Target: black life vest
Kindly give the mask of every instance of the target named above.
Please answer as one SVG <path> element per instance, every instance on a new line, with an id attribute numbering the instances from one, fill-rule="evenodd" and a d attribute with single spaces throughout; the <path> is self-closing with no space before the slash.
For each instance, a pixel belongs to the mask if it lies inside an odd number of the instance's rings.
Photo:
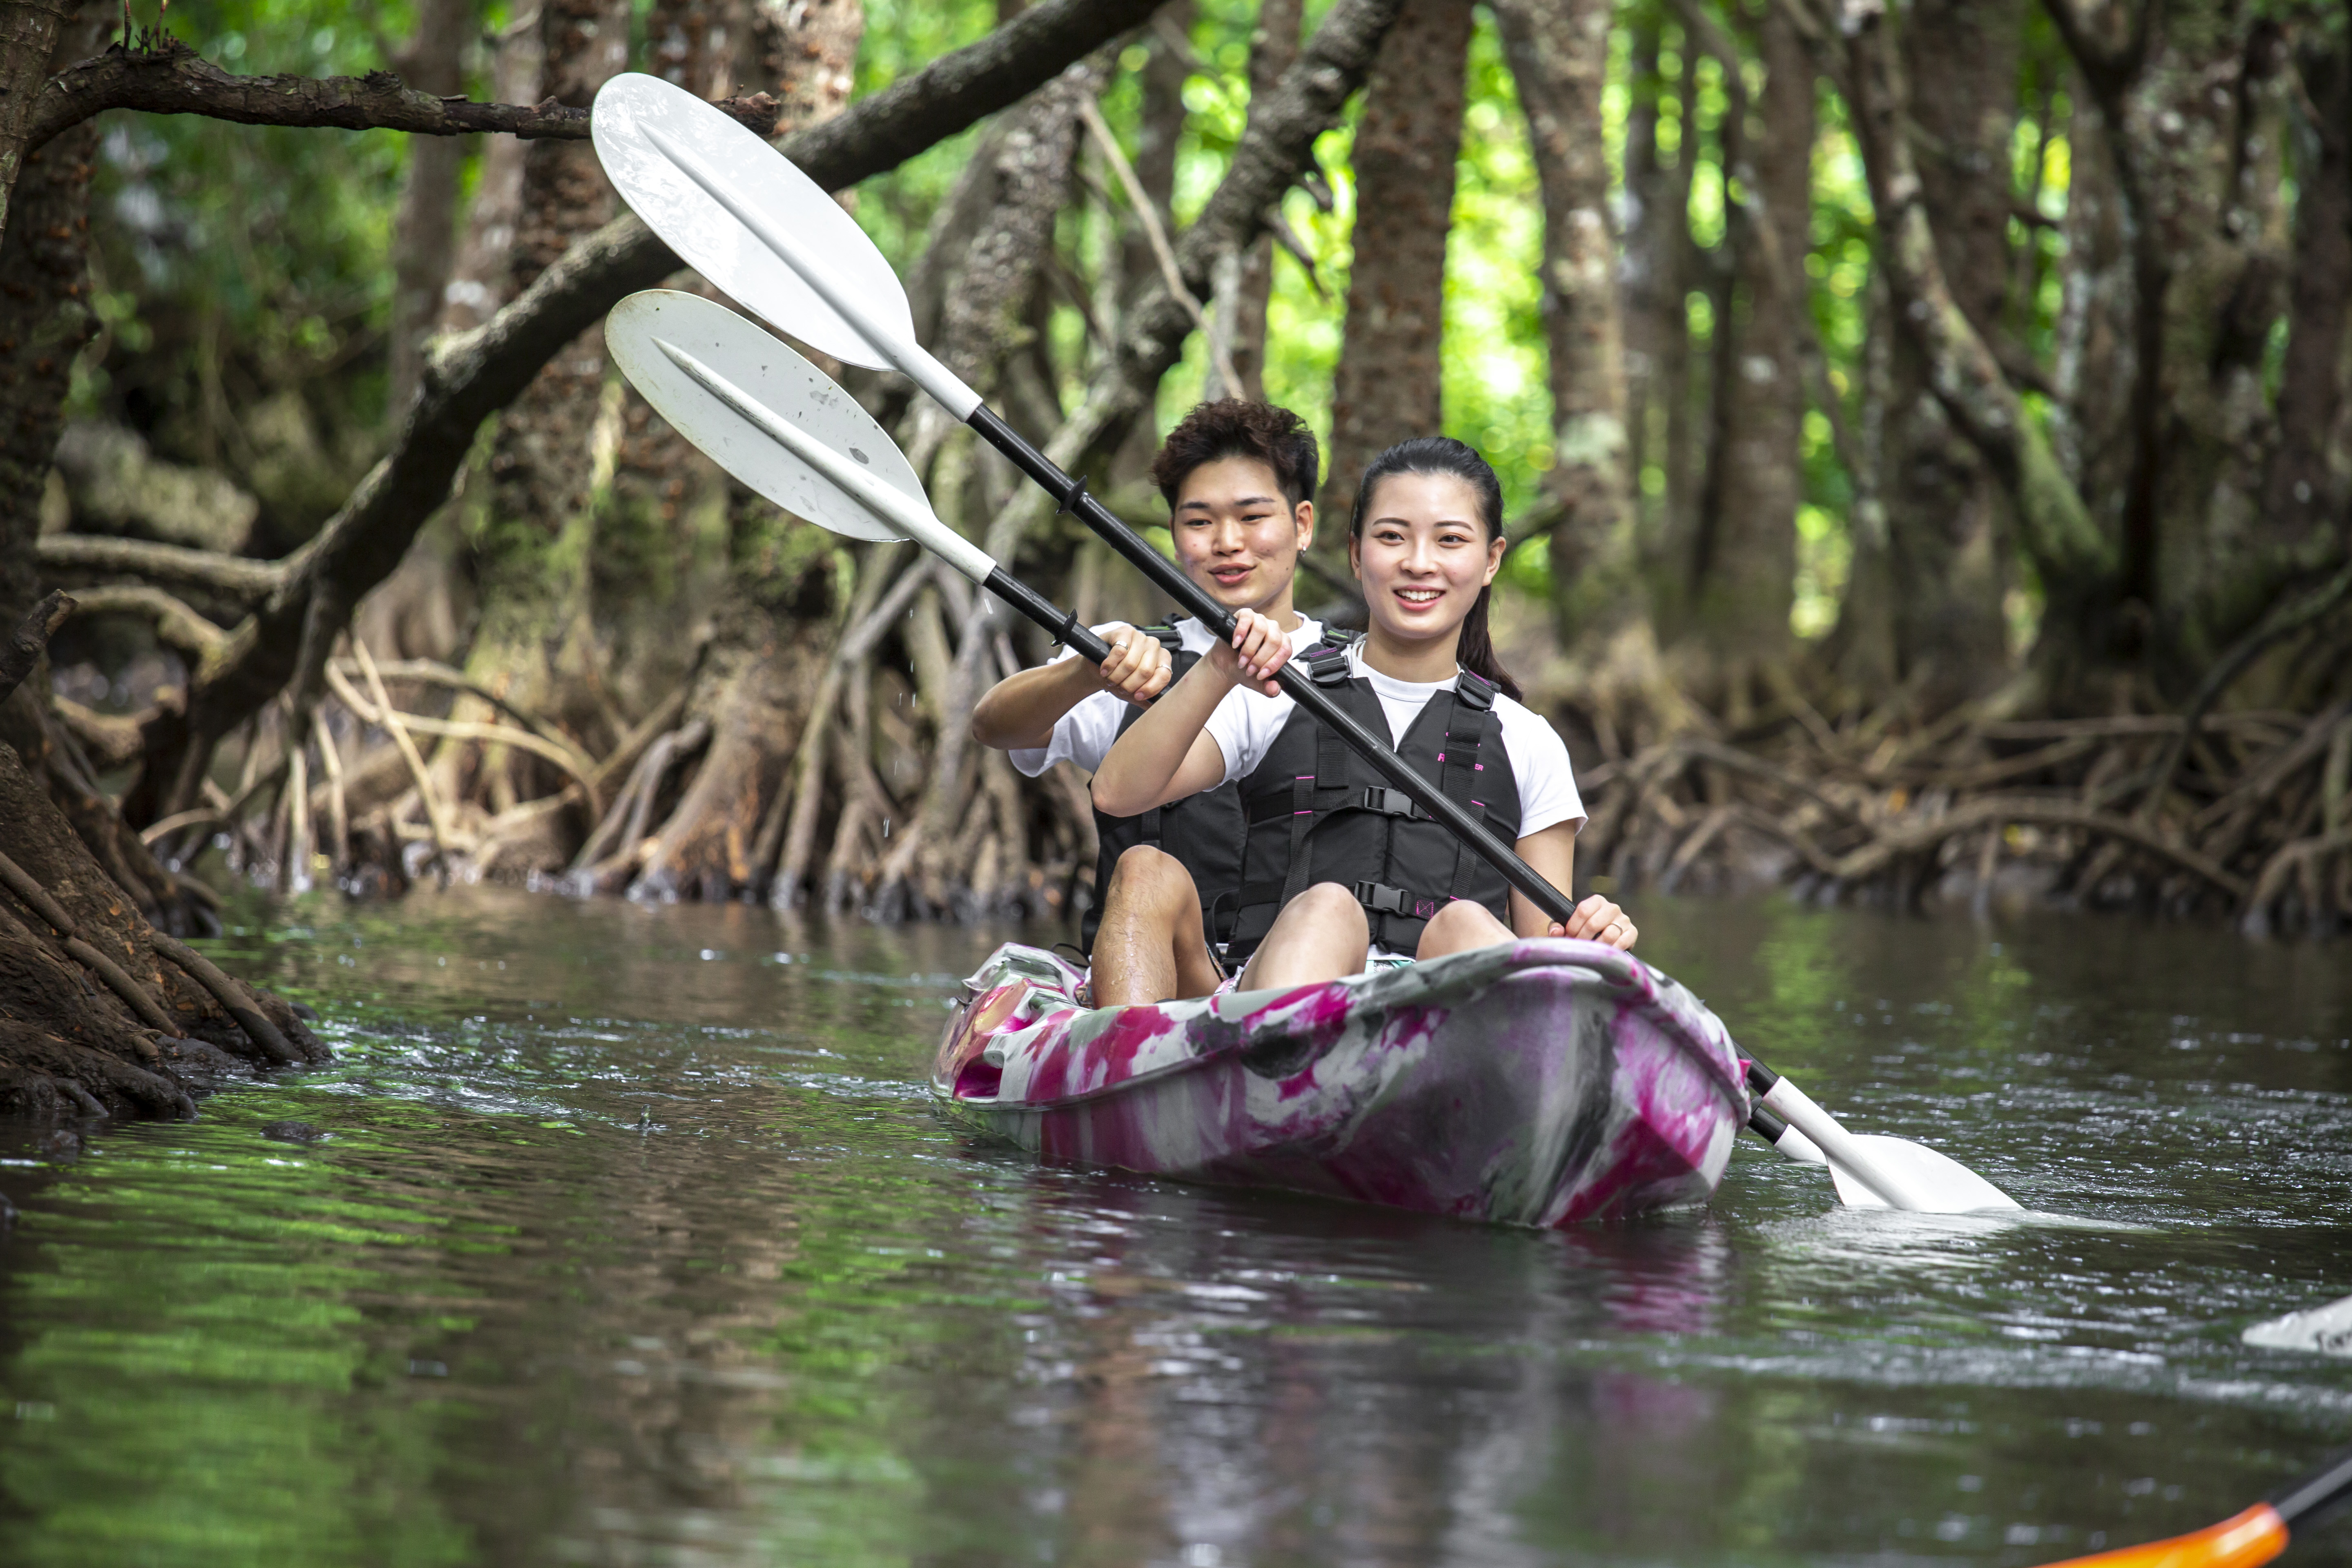
<path id="1" fill-rule="evenodd" d="M 1239 882 L 1244 826 L 1237 784 L 1230 783 L 1131 816 L 1118 817 L 1094 810 L 1099 848 L 1094 898 L 1081 922 L 1081 944 L 1090 959 L 1111 877 L 1119 857 L 1129 848 L 1146 844 L 1173 856 L 1192 876 L 1202 905 L 1205 934 L 1213 945 L 1224 940 L 1213 922 L 1218 907 L 1229 922 Z M 1140 627 L 1171 654 L 1171 685 L 1183 677 L 1202 656 L 1185 649 L 1176 626 L 1167 624 Z M 1129 705 L 1119 724 L 1120 735 L 1142 715 L 1143 709 Z"/>
<path id="2" fill-rule="evenodd" d="M 1316 882 L 1336 882 L 1351 889 L 1366 911 L 1374 944 L 1412 953 L 1428 920 L 1451 899 L 1470 899 L 1507 921 L 1508 886 L 1503 876 L 1388 782 L 1303 708 L 1295 710 L 1259 764 L 1238 784 L 1247 827 L 1238 900 L 1226 953 L 1229 965 L 1246 962 L 1286 903 Z M 1443 793 L 1475 814 L 1507 844 L 1516 841 L 1521 813 L 1516 781 L 1493 710 L 1497 688 L 1465 669 L 1449 692 L 1433 695 L 1407 730 L 1397 750 L 1423 776 L 1437 781 Z M 1375 734 L 1390 734 L 1388 721 L 1370 679 L 1349 677 L 1346 644 L 1328 633 L 1323 644 L 1301 656 L 1318 688 Z"/>

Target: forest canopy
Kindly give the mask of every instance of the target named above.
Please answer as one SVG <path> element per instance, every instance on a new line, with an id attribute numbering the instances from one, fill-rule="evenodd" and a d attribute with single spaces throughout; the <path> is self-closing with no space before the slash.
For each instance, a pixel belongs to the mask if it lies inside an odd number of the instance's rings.
<path id="1" fill-rule="evenodd" d="M 1568 735 L 1593 811 L 1578 868 L 1613 882 L 1787 880 L 1896 897 L 1995 888 L 2313 922 L 2347 910 L 2344 326 L 2352 278 L 2352 76 L 2341 9 L 2163 0 L 1582 0 L 906 4 L 901 0 L 548 0 L 535 9 L 441 0 L 374 9 L 229 0 L 146 17 L 75 6 L 51 58 L 50 103 L 114 93 L 26 162 L 7 242 L 49 268 L 17 314 L 67 324 L 15 395 L 51 400 L 15 459 L 16 539 L 40 538 L 2 610 L 60 585 L 89 601 L 54 642 L 41 742 L 170 868 L 209 853 L 281 887 L 393 888 L 417 875 L 493 876 L 586 892 L 813 900 L 892 915 L 1063 910 L 1089 893 L 1095 832 L 1075 774 L 1024 780 L 965 732 L 977 692 L 1048 647 L 911 552 L 849 544 L 778 514 L 669 433 L 606 361 L 593 326 L 622 280 L 657 281 L 667 255 L 628 222 L 580 137 L 595 88 L 621 68 L 654 71 L 729 107 L 825 176 L 909 286 L 919 334 L 1018 429 L 1147 529 L 1165 521 L 1144 472 L 1156 436 L 1206 395 L 1263 395 L 1304 414 L 1326 446 L 1321 510 L 1344 516 L 1364 462 L 1391 440 L 1442 428 L 1495 464 L 1510 516 L 1503 650 Z M 1092 621 L 1165 613 L 1105 550 L 894 377 L 849 369 L 843 379 L 909 450 L 940 512 Z M 168 100 L 204 72 L 306 79 L 341 118 Z M 1328 528 L 1301 603 L 1344 619 L 1359 606 Z M 504 115 L 523 135 L 414 133 L 456 114 Z"/>

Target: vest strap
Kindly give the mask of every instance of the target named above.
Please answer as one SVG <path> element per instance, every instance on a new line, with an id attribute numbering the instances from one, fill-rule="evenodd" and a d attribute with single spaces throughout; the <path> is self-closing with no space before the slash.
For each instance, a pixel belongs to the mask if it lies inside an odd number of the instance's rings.
<path id="1" fill-rule="evenodd" d="M 1350 891 L 1357 901 L 1371 914 L 1425 921 L 1433 917 L 1451 900 L 1372 881 L 1355 882 Z M 1245 907 L 1275 900 L 1284 889 L 1271 882 L 1246 884 L 1239 889 L 1239 902 Z"/>
<path id="2" fill-rule="evenodd" d="M 1466 669 L 1456 679 L 1448 722 L 1443 786 L 1445 794 L 1483 824 L 1486 818 L 1485 805 L 1475 797 L 1480 791 L 1481 752 L 1493 724 L 1492 710 L 1496 688 Z M 1457 840 L 1449 895 L 1457 899 L 1469 896 L 1477 861 L 1465 844 Z"/>

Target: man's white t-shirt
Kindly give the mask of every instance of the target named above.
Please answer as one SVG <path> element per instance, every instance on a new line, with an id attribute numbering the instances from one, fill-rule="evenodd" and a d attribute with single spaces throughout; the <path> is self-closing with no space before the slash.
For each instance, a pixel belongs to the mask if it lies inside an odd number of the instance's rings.
<path id="1" fill-rule="evenodd" d="M 1007 754 L 1012 764 L 1024 774 L 1034 778 L 1063 760 L 1088 773 L 1098 770 L 1133 704 L 1109 692 L 1096 692 L 1084 699 L 1057 721 L 1046 747 L 1012 750 Z M 1189 616 L 1174 622 L 1183 650 L 1204 656 L 1216 641 L 1203 623 Z M 1322 623 L 1300 616 L 1298 626 L 1287 635 L 1294 653 L 1314 646 L 1323 636 Z M 1223 699 L 1214 713 L 1221 714 L 1250 695 L 1238 688 Z M 1094 627 L 1097 635 L 1106 635 L 1118 622 Z M 1065 647 L 1051 663 L 1075 656 Z"/>
<path id="2" fill-rule="evenodd" d="M 1523 837 L 1563 822 L 1580 824 L 1587 818 L 1564 742 L 1547 721 L 1517 701 L 1498 694 L 1492 710 L 1521 807 L 1517 835 Z M 1226 759 L 1225 781 L 1237 780 L 1255 769 L 1264 759 L 1290 718 L 1296 704 L 1286 694 L 1276 698 L 1238 689 L 1213 710 L 1205 726 Z M 1391 745 L 1399 745 L 1425 704 L 1433 697 L 1451 689 L 1453 682 L 1411 683 L 1383 674 L 1364 665 L 1360 642 L 1349 649 L 1349 675 L 1368 680 L 1379 699 L 1391 732 Z M 1373 959 L 1410 958 L 1376 946 Z"/>

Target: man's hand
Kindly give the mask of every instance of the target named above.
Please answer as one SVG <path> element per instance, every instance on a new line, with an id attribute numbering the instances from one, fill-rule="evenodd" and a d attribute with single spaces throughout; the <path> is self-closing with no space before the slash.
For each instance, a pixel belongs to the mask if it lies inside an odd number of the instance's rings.
<path id="1" fill-rule="evenodd" d="M 1120 624 L 1104 635 L 1112 653 L 1095 671 L 1097 689 L 1143 707 L 1167 687 L 1171 677 L 1172 662 L 1170 653 L 1158 639 L 1133 626 Z"/>
<path id="2" fill-rule="evenodd" d="M 1274 678 L 1293 652 L 1287 637 L 1272 618 L 1245 608 L 1237 614 L 1234 635 L 1229 643 L 1212 647 L 1205 660 L 1213 671 L 1232 684 L 1252 686 L 1270 696 L 1279 695 L 1281 687 Z"/>
<path id="3" fill-rule="evenodd" d="M 1631 950 L 1638 937 L 1638 929 L 1617 905 L 1597 893 L 1578 904 L 1568 923 L 1551 922 L 1548 935 L 1591 940 L 1622 950 Z"/>

